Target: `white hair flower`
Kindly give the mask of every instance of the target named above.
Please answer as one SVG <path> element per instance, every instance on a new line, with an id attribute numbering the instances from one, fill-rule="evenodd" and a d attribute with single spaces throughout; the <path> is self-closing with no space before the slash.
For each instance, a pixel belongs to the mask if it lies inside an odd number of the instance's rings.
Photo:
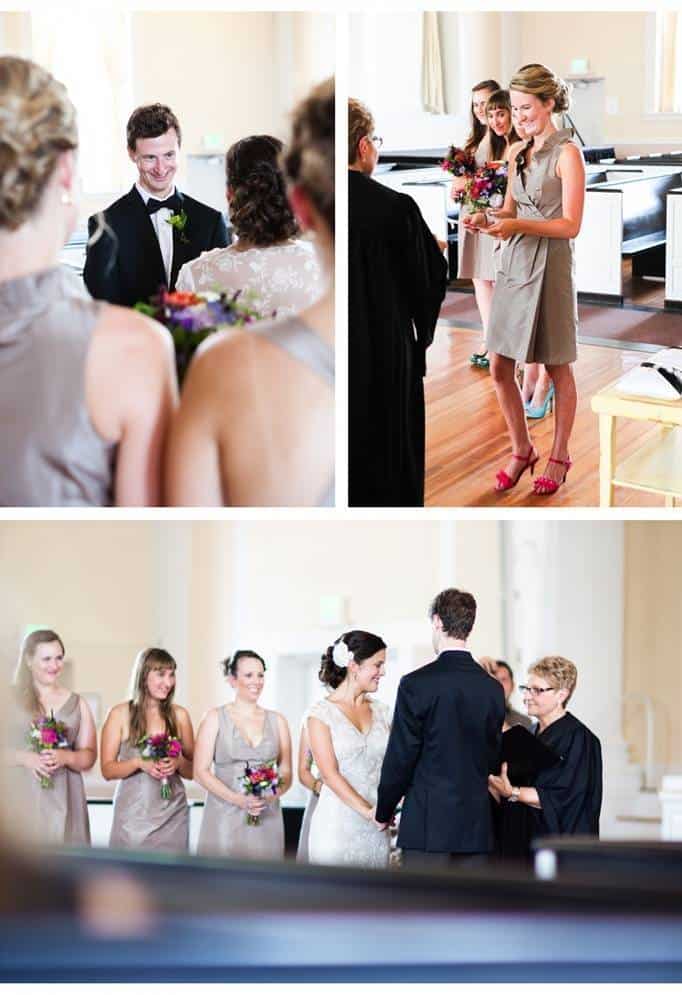
<path id="1" fill-rule="evenodd" d="M 341 640 L 334 645 L 333 654 L 333 661 L 335 665 L 341 668 L 347 668 L 349 663 L 353 658 L 353 655 L 343 640 Z"/>

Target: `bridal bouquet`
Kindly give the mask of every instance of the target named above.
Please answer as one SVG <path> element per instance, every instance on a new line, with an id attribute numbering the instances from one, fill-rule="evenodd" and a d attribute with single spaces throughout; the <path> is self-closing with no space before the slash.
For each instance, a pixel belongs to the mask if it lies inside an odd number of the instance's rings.
<path id="1" fill-rule="evenodd" d="M 178 378 L 182 381 L 196 349 L 208 336 L 222 326 L 243 326 L 266 317 L 257 311 L 248 300 L 243 299 L 240 290 L 233 294 L 205 292 L 200 295 L 190 292 L 169 292 L 163 289 L 148 302 L 138 302 L 134 309 L 162 323 L 170 332 L 174 340 Z"/>
<path id="2" fill-rule="evenodd" d="M 248 761 L 245 766 L 245 772 L 239 779 L 244 795 L 251 794 L 258 798 L 268 793 L 276 794 L 278 788 L 281 783 L 281 779 L 278 774 L 275 760 L 262 763 L 257 767 L 250 767 Z M 247 825 L 257 827 L 260 823 L 260 815 L 247 814 Z"/>
<path id="3" fill-rule="evenodd" d="M 490 162 L 477 169 L 472 177 L 467 181 L 463 194 L 463 201 L 472 213 L 476 211 L 484 211 L 489 208 L 496 209 L 503 207 L 506 192 L 508 176 L 508 164 L 504 162 Z"/>
<path id="4" fill-rule="evenodd" d="M 448 153 L 440 165 L 442 169 L 456 177 L 460 177 L 465 176 L 469 177 L 473 175 L 476 169 L 476 165 L 474 157 L 469 153 L 462 149 L 454 146 L 450 146 Z"/>
<path id="5" fill-rule="evenodd" d="M 71 748 L 68 739 L 68 729 L 65 724 L 56 720 L 52 711 L 49 717 L 43 716 L 32 723 L 28 736 L 28 745 L 32 752 L 41 753 L 48 750 Z M 40 778 L 41 787 L 45 789 L 53 787 L 52 777 L 47 775 Z"/>
<path id="6" fill-rule="evenodd" d="M 182 752 L 182 743 L 176 738 L 162 733 L 143 737 L 136 743 L 143 759 L 149 759 L 156 760 L 179 757 Z M 161 797 L 165 802 L 171 798 L 171 790 L 169 780 L 166 776 L 161 779 Z"/>

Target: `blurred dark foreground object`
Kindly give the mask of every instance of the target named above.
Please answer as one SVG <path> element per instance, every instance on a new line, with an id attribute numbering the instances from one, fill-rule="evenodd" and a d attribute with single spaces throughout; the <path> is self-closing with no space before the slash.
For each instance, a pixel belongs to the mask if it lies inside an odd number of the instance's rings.
<path id="1" fill-rule="evenodd" d="M 682 981 L 680 845 L 628 844 L 640 855 L 636 873 L 612 866 L 589 873 L 562 872 L 553 880 L 539 880 L 526 870 L 502 864 L 476 869 L 423 873 L 309 866 L 286 863 L 268 864 L 97 851 L 70 851 L 51 857 L 47 873 L 61 896 L 77 895 L 108 873 L 133 883 L 144 900 L 140 907 L 116 898 L 123 912 L 118 921 L 131 923 L 130 935 L 93 935 L 92 925 L 83 919 L 82 899 L 57 909 L 23 900 L 0 924 L 0 982 L 73 981 L 77 982 L 302 981 L 506 981 L 527 982 L 630 981 Z M 669 859 L 670 875 L 648 876 L 647 864 Z M 33 882 L 39 900 L 48 886 L 46 880 Z"/>

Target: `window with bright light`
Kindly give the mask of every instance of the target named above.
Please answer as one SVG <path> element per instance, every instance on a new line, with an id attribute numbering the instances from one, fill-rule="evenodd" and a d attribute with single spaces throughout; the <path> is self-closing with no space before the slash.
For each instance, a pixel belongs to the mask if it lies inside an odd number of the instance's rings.
<path id="1" fill-rule="evenodd" d="M 655 38 L 654 112 L 659 113 L 682 113 L 682 12 L 670 11 L 656 12 Z"/>
<path id="2" fill-rule="evenodd" d="M 127 12 L 87 11 L 53 9 L 31 13 L 32 58 L 65 85 L 76 108 L 78 116 L 80 168 L 85 194 L 100 194 L 121 190 L 129 176 L 125 134 L 126 123 L 133 107 L 131 14 Z"/>

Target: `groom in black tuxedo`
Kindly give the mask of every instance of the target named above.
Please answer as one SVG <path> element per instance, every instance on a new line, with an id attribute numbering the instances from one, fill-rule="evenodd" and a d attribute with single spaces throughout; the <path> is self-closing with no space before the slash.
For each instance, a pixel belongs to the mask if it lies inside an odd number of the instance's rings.
<path id="1" fill-rule="evenodd" d="M 393 724 L 382 768 L 375 819 L 382 826 L 389 822 L 399 801 L 405 796 L 397 844 L 403 849 L 403 864 L 443 864 L 488 854 L 493 848 L 493 828 L 487 776 L 499 770 L 505 703 L 503 687 L 478 664 L 465 646 L 475 620 L 476 602 L 471 594 L 448 588 L 435 597 L 430 609 L 434 648 L 439 655 L 435 661 L 403 677 L 399 686 Z"/>
<path id="2" fill-rule="evenodd" d="M 138 180 L 129 192 L 103 211 L 105 226 L 101 225 L 101 216 L 90 217 L 88 222 L 89 238 L 84 274 L 85 283 L 94 298 L 125 306 L 133 306 L 139 301 L 148 301 L 163 285 L 173 291 L 181 265 L 209 249 L 228 246 L 229 240 L 225 220 L 220 212 L 178 191 L 174 183 L 181 137 L 179 122 L 171 109 L 158 103 L 136 109 L 127 123 L 128 154 L 138 171 Z"/>

